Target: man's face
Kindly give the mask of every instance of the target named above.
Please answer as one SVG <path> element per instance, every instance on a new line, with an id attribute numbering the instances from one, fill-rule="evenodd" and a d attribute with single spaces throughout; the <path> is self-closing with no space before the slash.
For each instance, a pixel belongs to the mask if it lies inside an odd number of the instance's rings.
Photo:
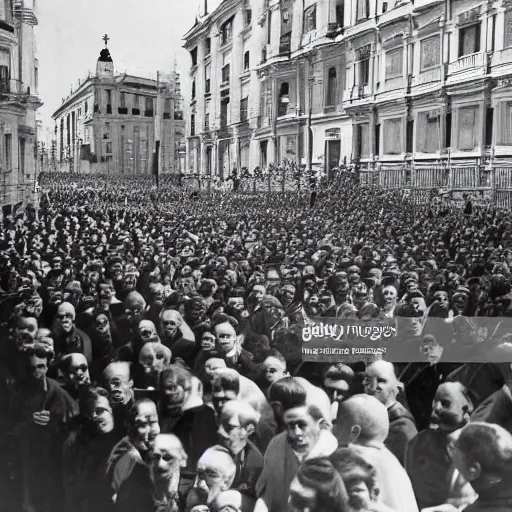
<path id="1" fill-rule="evenodd" d="M 244 301 L 242 297 L 230 297 L 228 300 L 228 305 L 230 305 L 234 310 L 239 311 L 243 311 L 244 307 Z"/>
<path id="2" fill-rule="evenodd" d="M 350 391 L 350 386 L 348 382 L 342 379 L 338 380 L 327 378 L 324 381 L 324 388 L 331 400 L 331 403 L 344 401 L 349 395 Z"/>
<path id="3" fill-rule="evenodd" d="M 247 444 L 248 433 L 245 427 L 241 426 L 239 418 L 237 414 L 233 414 L 229 412 L 222 412 L 220 418 L 220 424 L 218 430 L 219 440 L 220 444 L 230 451 L 234 455 L 238 454 Z"/>
<path id="4" fill-rule="evenodd" d="M 349 478 L 345 483 L 349 497 L 349 502 L 350 510 L 354 512 L 360 512 L 373 509 L 374 502 L 377 501 L 378 493 L 373 489 L 369 489 L 366 481 L 359 477 L 354 478 Z"/>
<path id="5" fill-rule="evenodd" d="M 61 290 L 54 287 L 50 287 L 49 289 L 48 287 L 48 296 L 49 304 L 54 306 L 60 304 L 62 301 L 62 292 Z"/>
<path id="6" fill-rule="evenodd" d="M 237 395 L 234 391 L 230 390 L 224 390 L 218 383 L 214 387 L 213 391 L 212 400 L 215 410 L 220 417 L 222 409 L 225 404 L 229 401 L 237 399 Z"/>
<path id="7" fill-rule="evenodd" d="M 162 287 L 162 289 L 158 288 L 152 292 L 152 303 L 155 305 L 160 307 L 163 306 L 164 298 L 164 291 Z"/>
<path id="8" fill-rule="evenodd" d="M 114 427 L 114 419 L 112 409 L 108 400 L 107 397 L 99 396 L 92 407 L 90 420 L 91 420 L 97 432 L 101 434 L 107 434 L 113 431 Z"/>
<path id="9" fill-rule="evenodd" d="M 287 438 L 290 445 L 295 452 L 302 454 L 307 454 L 311 448 L 315 445 L 320 435 L 321 429 L 321 422 L 312 418 L 308 411 L 307 406 L 290 409 L 284 412 L 283 418 L 287 433 Z"/>
<path id="10" fill-rule="evenodd" d="M 159 479 L 168 481 L 177 478 L 179 479 L 180 471 L 180 467 L 182 463 L 182 451 L 177 442 L 165 438 L 161 436 L 157 436 L 154 443 L 151 459 L 151 464 L 154 475 Z"/>
<path id="11" fill-rule="evenodd" d="M 110 338 L 110 324 L 108 319 L 106 315 L 102 314 L 100 314 L 96 317 L 95 322 L 95 328 L 98 333 L 103 337 L 107 337 Z"/>
<path id="12" fill-rule="evenodd" d="M 69 333 L 73 330 L 74 324 L 75 315 L 72 309 L 64 304 L 58 307 L 56 318 L 57 318 L 57 323 L 64 333 Z"/>
<path id="13" fill-rule="evenodd" d="M 266 293 L 266 290 L 264 286 L 262 285 L 255 285 L 252 291 L 254 294 L 258 299 L 259 300 L 261 300 Z"/>
<path id="14" fill-rule="evenodd" d="M 397 293 L 396 288 L 391 286 L 386 286 L 383 291 L 383 295 L 384 301 L 386 306 L 391 306 L 395 304 L 396 304 L 397 297 Z"/>
<path id="15" fill-rule="evenodd" d="M 41 298 L 39 297 L 33 297 L 28 300 L 26 310 L 27 314 L 36 318 L 40 317 L 43 311 L 43 302 Z"/>
<path id="16" fill-rule="evenodd" d="M 108 310 L 110 306 L 112 300 L 113 294 L 114 296 L 113 291 L 111 287 L 107 285 L 100 285 L 99 294 L 99 301 L 101 309 L 106 310 Z"/>
<path id="17" fill-rule="evenodd" d="M 48 370 L 48 366 L 47 359 L 38 357 L 34 355 L 30 357 L 30 365 L 32 372 L 33 377 L 39 381 L 43 380 L 46 376 Z"/>
<path id="18" fill-rule="evenodd" d="M 155 343 L 150 343 L 145 345 L 141 351 L 139 358 L 139 362 L 147 375 L 159 375 L 163 371 L 165 363 L 165 354 L 161 344 Z"/>
<path id="19" fill-rule="evenodd" d="M 453 301 L 455 306 L 456 306 L 460 313 L 464 312 L 467 306 L 469 301 L 469 297 L 467 295 L 463 294 L 458 294 L 454 297 Z"/>
<path id="20" fill-rule="evenodd" d="M 141 321 L 144 314 L 144 304 L 137 300 L 133 300 L 128 302 L 126 309 L 126 316 L 130 323 L 137 326 Z"/>
<path id="21" fill-rule="evenodd" d="M 151 403 L 141 403 L 138 408 L 136 416 L 133 423 L 130 436 L 133 445 L 142 452 L 146 452 L 151 449 L 156 436 L 160 433 L 160 429 L 158 421 L 158 416 L 155 404 Z"/>
<path id="22" fill-rule="evenodd" d="M 173 338 L 176 334 L 180 325 L 180 322 L 177 315 L 175 311 L 165 311 L 162 316 L 162 325 L 164 334 L 166 338 Z"/>
<path id="23" fill-rule="evenodd" d="M 87 362 L 85 358 L 82 354 L 71 354 L 70 358 L 68 370 L 66 377 L 69 383 L 77 389 L 90 384 L 90 377 L 89 370 Z"/>
<path id="24" fill-rule="evenodd" d="M 164 404 L 165 408 L 169 411 L 176 411 L 180 409 L 186 401 L 190 392 L 191 382 L 184 385 L 177 382 L 175 378 L 169 377 L 163 384 Z"/>
<path id="25" fill-rule="evenodd" d="M 433 409 L 431 417 L 431 424 L 438 428 L 439 430 L 447 432 L 452 432 L 464 426 L 469 420 L 469 404 L 467 399 L 462 392 L 459 383 L 445 383 L 438 387 L 433 403 Z"/>
<path id="26" fill-rule="evenodd" d="M 206 332 L 202 334 L 201 339 L 201 349 L 206 352 L 210 352 L 214 350 L 215 348 L 216 343 L 216 339 L 214 335 L 210 332 Z"/>
<path id="27" fill-rule="evenodd" d="M 196 479 L 194 485 L 194 487 L 199 496 L 209 504 L 227 487 L 227 479 L 226 475 L 227 471 L 226 464 L 222 455 L 213 454 L 208 457 L 204 456 L 199 460 L 197 467 Z"/>
<path id="28" fill-rule="evenodd" d="M 143 341 L 147 342 L 148 341 L 153 337 L 157 335 L 155 326 L 154 325 L 151 321 L 143 320 L 139 323 L 138 327 L 138 331 L 139 335 Z"/>
<path id="29" fill-rule="evenodd" d="M 292 302 L 295 296 L 295 291 L 296 293 L 295 287 L 291 285 L 287 285 L 282 288 L 281 295 L 282 303 L 284 307 L 285 307 L 289 306 Z"/>
<path id="30" fill-rule="evenodd" d="M 220 348 L 222 352 L 226 354 L 230 352 L 234 349 L 237 337 L 235 329 L 229 323 L 225 322 L 216 326 L 215 331 L 216 337 Z"/>
<path id="31" fill-rule="evenodd" d="M 30 346 L 34 343 L 38 327 L 37 321 L 33 318 L 28 318 L 20 317 L 14 333 L 15 337 L 16 345 L 19 350 L 23 350 Z"/>
<path id="32" fill-rule="evenodd" d="M 270 385 L 279 380 L 283 378 L 286 374 L 286 366 L 280 361 L 273 357 L 268 357 L 264 362 L 262 366 L 263 373 L 265 378 L 266 382 Z"/>
<path id="33" fill-rule="evenodd" d="M 386 406 L 395 399 L 398 393 L 398 383 L 395 377 L 392 376 L 389 371 L 385 370 L 378 365 L 370 365 L 367 369 L 363 380 L 364 392 L 369 395 L 373 396 Z"/>
<path id="34" fill-rule="evenodd" d="M 425 355 L 428 361 L 432 365 L 437 364 L 440 360 L 442 356 L 443 350 L 442 346 L 441 346 L 436 342 L 427 342 L 421 344 L 422 351 Z"/>
<path id="35" fill-rule="evenodd" d="M 132 397 L 132 391 L 133 383 L 129 377 L 121 373 L 114 373 L 108 381 L 108 388 L 112 402 L 116 404 L 125 404 L 129 402 Z"/>
<path id="36" fill-rule="evenodd" d="M 123 266 L 121 262 L 116 262 L 110 266 L 110 273 L 113 277 L 114 280 L 119 281 L 123 279 Z"/>
<path id="37" fill-rule="evenodd" d="M 445 308 L 449 308 L 449 298 L 447 293 L 445 292 L 437 292 L 434 297 L 435 301 L 439 304 Z"/>

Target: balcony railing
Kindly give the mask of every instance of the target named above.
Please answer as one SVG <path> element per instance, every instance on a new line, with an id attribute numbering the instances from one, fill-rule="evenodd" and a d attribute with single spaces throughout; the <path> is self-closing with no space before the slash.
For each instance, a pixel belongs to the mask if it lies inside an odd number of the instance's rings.
<path id="1" fill-rule="evenodd" d="M 288 34 L 281 36 L 280 41 L 279 50 L 279 54 L 289 54 L 291 50 L 291 34 Z"/>
<path id="2" fill-rule="evenodd" d="M 387 79 L 386 79 L 384 84 L 383 91 L 381 92 L 388 91 L 392 91 L 404 88 L 405 84 L 405 80 L 403 76 L 397 76 L 399 77 L 395 77 Z"/>
<path id="3" fill-rule="evenodd" d="M 435 67 L 437 68 L 430 69 L 420 73 L 418 76 L 413 77 L 412 86 L 418 86 L 441 81 L 441 67 Z"/>
<path id="4" fill-rule="evenodd" d="M 512 47 L 508 48 L 506 48 L 500 51 L 495 52 L 492 57 L 492 66 L 494 66 L 507 65 L 512 63 Z"/>
<path id="5" fill-rule="evenodd" d="M 456 61 L 449 64 L 449 74 L 452 74 L 475 68 L 482 67 L 484 66 L 484 54 L 482 52 L 466 55 L 461 57 Z"/>

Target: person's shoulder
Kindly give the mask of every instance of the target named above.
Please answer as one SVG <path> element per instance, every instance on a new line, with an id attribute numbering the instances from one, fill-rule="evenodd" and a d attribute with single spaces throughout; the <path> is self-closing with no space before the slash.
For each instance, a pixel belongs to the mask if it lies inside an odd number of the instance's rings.
<path id="1" fill-rule="evenodd" d="M 404 405 L 399 402 L 395 402 L 392 406 L 388 408 L 388 415 L 390 423 L 411 421 L 411 422 L 415 423 L 412 415 L 408 409 Z"/>

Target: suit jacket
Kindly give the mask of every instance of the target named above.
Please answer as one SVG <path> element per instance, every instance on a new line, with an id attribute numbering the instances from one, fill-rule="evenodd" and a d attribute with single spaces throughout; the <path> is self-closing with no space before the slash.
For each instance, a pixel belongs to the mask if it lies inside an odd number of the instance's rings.
<path id="1" fill-rule="evenodd" d="M 245 449 L 235 457 L 235 462 L 237 466 L 236 476 L 232 485 L 232 489 L 235 489 L 256 499 L 256 484 L 263 468 L 263 456 L 255 444 L 248 440 Z"/>
<path id="2" fill-rule="evenodd" d="M 390 426 L 388 436 L 385 442 L 385 446 L 395 455 L 403 466 L 405 462 L 405 452 L 407 443 L 418 434 L 416 426 L 413 416 L 401 403 L 396 402 L 388 408 L 388 414 Z"/>

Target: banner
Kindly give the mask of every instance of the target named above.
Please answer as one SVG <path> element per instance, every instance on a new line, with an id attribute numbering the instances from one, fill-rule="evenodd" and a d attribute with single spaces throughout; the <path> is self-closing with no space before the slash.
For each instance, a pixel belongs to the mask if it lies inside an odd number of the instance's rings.
<path id="1" fill-rule="evenodd" d="M 512 317 L 468 317 L 458 316 L 446 319 L 429 317 L 381 319 L 362 320 L 358 319 L 314 318 L 299 327 L 297 331 L 302 347 L 302 360 L 313 362 L 336 362 L 370 360 L 377 357 L 393 362 L 429 362 L 433 364 L 440 362 L 473 363 L 512 363 Z"/>

